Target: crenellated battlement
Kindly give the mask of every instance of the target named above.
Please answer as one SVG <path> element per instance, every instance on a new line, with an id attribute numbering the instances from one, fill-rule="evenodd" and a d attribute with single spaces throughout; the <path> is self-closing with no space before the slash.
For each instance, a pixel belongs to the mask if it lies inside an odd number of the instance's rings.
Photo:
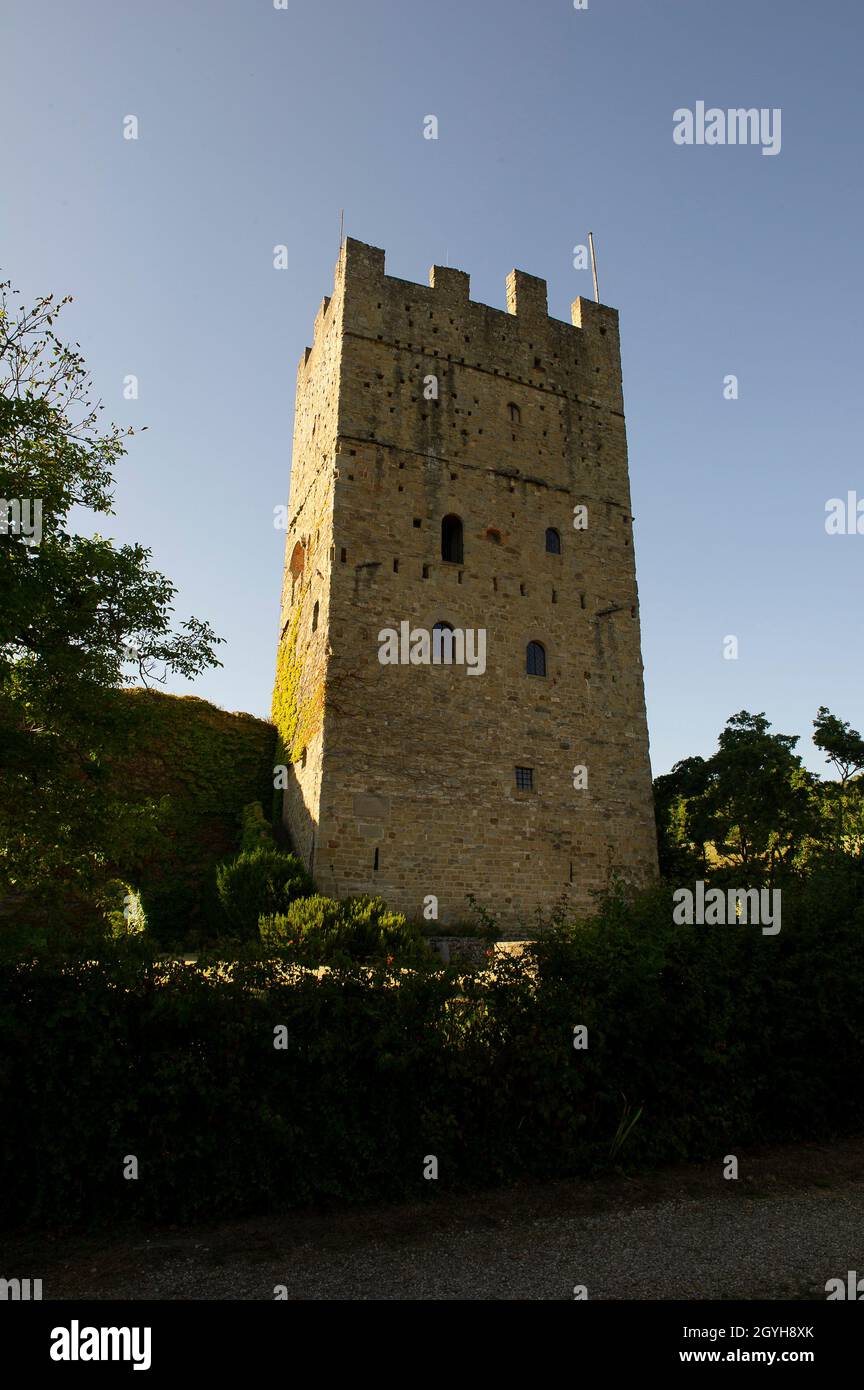
<path id="1" fill-rule="evenodd" d="M 547 285 L 545 280 L 515 269 L 509 272 L 506 281 L 506 293 L 507 313 L 530 320 L 535 323 L 541 323 L 548 318 L 547 295 Z"/>
<path id="2" fill-rule="evenodd" d="M 488 312 L 530 321 L 533 326 L 549 320 L 558 326 L 565 322 L 549 315 L 546 280 L 517 269 L 511 270 L 506 277 L 506 312 L 470 299 L 470 275 L 456 268 L 433 265 L 430 270 L 428 286 L 385 274 L 385 250 L 348 237 L 344 241 L 334 275 L 334 294 L 346 292 L 354 295 L 395 293 L 421 297 L 433 294 L 437 300 Z M 566 326 L 589 330 L 599 324 L 598 312 L 607 322 L 610 315 L 617 320 L 617 311 L 605 305 L 596 305 L 579 297 L 571 304 L 571 324 Z"/>
<path id="3" fill-rule="evenodd" d="M 618 349 L 618 314 L 616 309 L 578 296 L 571 304 L 571 323 L 549 315 L 546 280 L 514 268 L 505 278 L 506 310 L 470 299 L 470 274 L 452 267 L 432 265 L 428 285 L 387 275 L 384 250 L 348 236 L 343 243 L 334 272 L 333 296 L 324 296 L 315 318 L 312 347 L 307 347 L 297 370 L 304 374 L 316 344 L 338 316 L 344 316 L 344 330 L 366 336 L 413 345 L 419 339 L 425 348 L 437 349 L 436 355 L 451 356 L 457 335 L 445 331 L 458 320 L 458 331 L 472 324 L 488 343 L 498 337 L 508 355 L 528 337 L 548 342 L 551 334 L 567 357 L 572 358 L 586 345 L 614 378 Z M 449 324 L 435 319 L 449 309 Z M 424 315 L 424 321 L 416 322 L 416 314 Z M 430 334 L 442 341 L 431 343 Z"/>

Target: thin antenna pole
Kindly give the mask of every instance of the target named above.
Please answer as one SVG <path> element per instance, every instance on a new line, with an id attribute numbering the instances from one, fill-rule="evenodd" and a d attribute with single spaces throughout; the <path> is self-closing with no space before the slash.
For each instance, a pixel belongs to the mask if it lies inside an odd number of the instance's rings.
<path id="1" fill-rule="evenodd" d="M 344 239 L 343 235 L 344 221 L 344 209 L 340 209 L 340 227 L 339 246 L 340 254 L 342 248 Z"/>
<path id="2" fill-rule="evenodd" d="M 589 231 L 588 236 L 591 259 L 595 298 L 595 302 L 600 302 L 596 260 L 593 236 L 593 233 Z"/>

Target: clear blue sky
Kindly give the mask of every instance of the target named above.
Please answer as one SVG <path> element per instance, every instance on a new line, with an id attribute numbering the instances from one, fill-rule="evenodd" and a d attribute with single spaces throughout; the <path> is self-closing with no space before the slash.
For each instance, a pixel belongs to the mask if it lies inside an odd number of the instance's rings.
<path id="1" fill-rule="evenodd" d="M 223 669 L 169 687 L 231 708 L 269 714 L 284 534 L 272 528 L 273 507 L 288 497 L 295 370 L 337 256 L 341 206 L 349 234 L 386 248 L 388 273 L 424 282 L 433 261 L 470 271 L 474 299 L 504 308 L 504 276 L 513 265 L 548 279 L 550 312 L 567 320 L 573 297 L 592 294 L 590 273 L 572 269 L 572 247 L 595 231 L 603 300 L 620 309 L 652 762 L 657 774 L 685 755 L 710 753 L 726 717 L 742 708 L 766 712 L 777 730 L 800 734 L 809 765 L 824 766 L 809 741 L 818 704 L 864 726 L 863 655 L 858 608 L 864 536 L 826 536 L 825 501 L 864 488 L 862 449 L 861 57 L 864 22 L 860 0 L 593 0 L 578 13 L 570 0 L 289 0 L 285 11 L 264 0 L 7 0 L 4 25 L 2 270 L 26 293 L 73 293 L 65 334 L 79 340 L 110 418 L 150 428 L 130 444 L 107 534 L 145 543 L 178 588 L 177 615 L 207 617 L 226 640 Z M 707 106 L 782 108 L 782 151 L 773 158 L 752 147 L 679 147 L 672 142 L 673 110 Z M 123 378 L 133 372 L 141 382 L 138 402 L 123 400 Z M 132 113 L 141 123 L 138 142 L 122 139 L 123 118 Z M 439 117 L 438 142 L 422 139 L 425 115 Z M 740 399 L 723 400 L 723 378 L 738 375 Z M 273 269 L 272 247 L 288 245 L 289 269 Z M 725 635 L 739 637 L 739 660 L 722 659 Z"/>

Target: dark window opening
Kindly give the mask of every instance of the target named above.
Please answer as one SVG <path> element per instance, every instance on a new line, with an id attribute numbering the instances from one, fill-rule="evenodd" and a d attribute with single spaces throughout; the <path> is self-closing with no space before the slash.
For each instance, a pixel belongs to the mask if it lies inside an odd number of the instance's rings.
<path id="1" fill-rule="evenodd" d="M 546 655 L 544 646 L 540 642 L 532 641 L 528 643 L 526 654 L 526 671 L 530 676 L 546 677 Z"/>
<path id="2" fill-rule="evenodd" d="M 508 405 L 508 408 L 510 419 L 513 423 L 519 423 L 521 419 L 521 414 L 520 407 L 511 401 Z"/>
<path id="3" fill-rule="evenodd" d="M 533 791 L 533 768 L 516 766 L 515 771 L 516 789 L 524 791 Z"/>
<path id="4" fill-rule="evenodd" d="M 319 603 L 316 599 L 313 609 L 312 618 L 312 633 L 317 630 L 319 615 Z"/>
<path id="5" fill-rule="evenodd" d="M 441 537 L 441 556 L 444 561 L 459 564 L 463 564 L 463 528 L 461 520 L 458 516 L 451 514 L 443 518 Z"/>
<path id="6" fill-rule="evenodd" d="M 545 546 L 547 553 L 557 554 L 561 554 L 561 541 L 559 532 L 554 528 L 546 528 L 545 537 Z"/>
<path id="7" fill-rule="evenodd" d="M 413 518 L 412 524 L 415 529 L 419 529 L 421 526 L 421 518 Z"/>
<path id="8" fill-rule="evenodd" d="M 445 621 L 438 621 L 432 629 L 432 659 L 434 664 L 452 664 L 454 656 L 454 637 L 450 636 L 444 636 L 444 634 L 453 634 L 454 630 L 452 625 Z"/>
<path id="9" fill-rule="evenodd" d="M 379 849 L 376 847 L 374 854 L 373 870 L 377 871 L 379 867 Z"/>

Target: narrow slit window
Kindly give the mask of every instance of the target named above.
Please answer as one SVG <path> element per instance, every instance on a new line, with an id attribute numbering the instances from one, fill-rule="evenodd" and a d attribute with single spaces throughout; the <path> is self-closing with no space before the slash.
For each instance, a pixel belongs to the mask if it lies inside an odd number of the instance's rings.
<path id="1" fill-rule="evenodd" d="M 443 517 L 441 537 L 441 557 L 445 562 L 463 564 L 463 527 L 461 519 L 454 514 Z"/>

